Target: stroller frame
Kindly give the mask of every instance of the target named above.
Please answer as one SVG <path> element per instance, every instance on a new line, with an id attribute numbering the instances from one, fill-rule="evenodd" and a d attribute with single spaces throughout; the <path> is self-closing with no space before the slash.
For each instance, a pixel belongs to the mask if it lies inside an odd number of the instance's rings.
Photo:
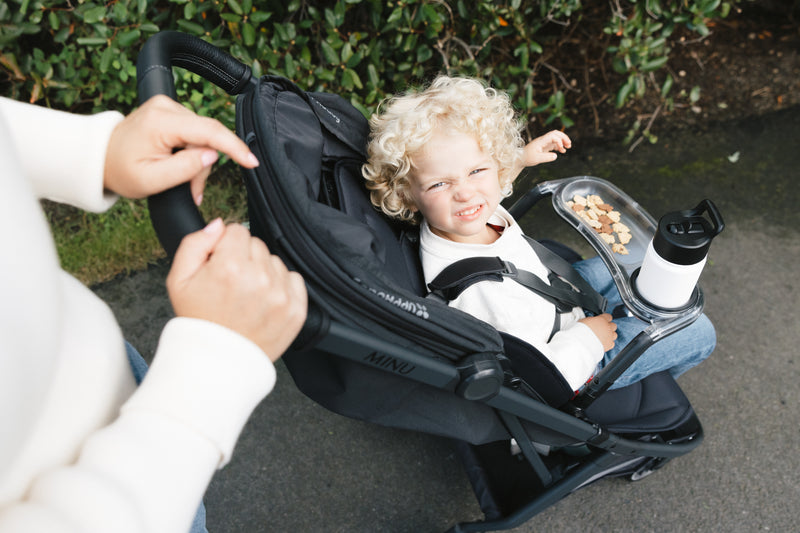
<path id="1" fill-rule="evenodd" d="M 626 402 L 626 388 L 606 393 L 609 386 L 651 345 L 694 322 L 703 310 L 703 293 L 698 287 L 686 307 L 674 313 L 652 308 L 632 291 L 629 274 L 620 269 L 590 240 L 613 273 L 622 296 L 631 312 L 651 323 L 571 401 L 557 409 L 523 392 L 514 376 L 499 361 L 497 352 L 468 353 L 456 361 L 434 357 L 413 348 L 397 345 L 346 322 L 337 320 L 313 305 L 314 291 L 310 290 L 310 316 L 292 352 L 310 351 L 336 357 L 455 395 L 464 401 L 484 404 L 495 413 L 522 453 L 509 459 L 525 466 L 525 500 L 508 503 L 491 479 L 495 464 L 492 455 L 483 452 L 491 443 L 472 444 L 461 441 L 457 445 L 486 517 L 483 521 L 456 524 L 450 531 L 458 532 L 499 530 L 516 527 L 572 492 L 602 477 L 628 475 L 637 480 L 672 459 L 690 452 L 703 442 L 702 427 L 672 378 L 663 373 L 647 377 L 639 385 L 640 389 L 665 387 L 685 400 L 679 414 L 664 423 L 645 423 L 639 428 L 635 419 L 621 424 L 595 422 L 595 413 L 611 396 Z M 173 66 L 187 68 L 233 94 L 246 95 L 258 86 L 248 67 L 213 46 L 197 38 L 174 32 L 162 32 L 152 37 L 141 51 L 137 65 L 140 102 L 158 93 L 176 98 L 171 70 Z M 151 216 L 159 238 L 172 257 L 183 236 L 205 225 L 185 185 L 150 198 Z M 574 180 L 539 183 L 509 210 L 517 220 L 545 196 L 554 195 Z M 265 189 L 252 171 L 246 171 L 249 197 L 271 197 L 281 192 Z M 578 459 L 552 459 L 561 449 L 538 432 L 545 427 L 544 435 L 557 434 L 564 447 L 580 451 Z M 264 157 L 251 137 L 240 132 L 262 162 Z M 237 105 L 237 131 L 244 119 L 241 95 Z M 282 257 L 292 267 L 295 263 L 294 257 Z M 280 235 L 269 246 L 283 243 Z M 588 238 L 579 225 L 573 222 L 576 229 Z"/>

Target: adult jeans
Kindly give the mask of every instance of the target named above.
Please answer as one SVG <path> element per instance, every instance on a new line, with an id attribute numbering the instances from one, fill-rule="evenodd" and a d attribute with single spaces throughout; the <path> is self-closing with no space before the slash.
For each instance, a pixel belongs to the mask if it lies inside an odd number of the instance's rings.
<path id="1" fill-rule="evenodd" d="M 705 360 L 712 352 L 716 344 L 716 334 L 713 325 L 705 314 L 701 314 L 696 321 L 685 328 L 662 339 L 646 350 L 616 381 L 610 388 L 620 388 L 640 380 L 653 373 L 666 370 L 675 378 Z M 622 304 L 622 300 L 611 275 L 598 255 L 587 260 L 576 262 L 573 266 L 588 283 L 608 300 L 607 308 L 609 312 Z M 635 317 L 614 318 L 617 328 L 618 337 L 613 348 L 605 353 L 601 366 L 605 366 L 637 335 L 646 328 L 649 324 Z"/>
<path id="2" fill-rule="evenodd" d="M 126 341 L 125 344 L 127 354 L 131 368 L 137 384 L 140 384 L 146 374 L 148 367 L 146 362 L 134 347 Z M 208 533 L 206 526 L 206 511 L 204 505 L 201 500 L 201 502 L 190 529 L 188 533 Z"/>

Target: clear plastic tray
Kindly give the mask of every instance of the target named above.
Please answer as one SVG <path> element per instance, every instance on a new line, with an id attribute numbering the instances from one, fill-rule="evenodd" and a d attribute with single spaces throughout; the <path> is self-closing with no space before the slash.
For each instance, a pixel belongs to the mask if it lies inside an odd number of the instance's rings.
<path id="1" fill-rule="evenodd" d="M 542 190 L 552 194 L 552 200 L 555 211 L 579 232 L 595 250 L 604 262 L 612 275 L 622 298 L 628 309 L 635 315 L 654 324 L 658 323 L 657 336 L 662 336 L 695 320 L 703 308 L 703 296 L 698 286 L 686 307 L 679 309 L 667 310 L 653 306 L 638 296 L 633 287 L 632 279 L 641 265 L 648 246 L 656 231 L 657 223 L 637 202 L 613 184 L 600 178 L 588 176 L 580 176 L 541 184 Z M 620 222 L 630 229 L 631 240 L 623 246 L 629 251 L 625 255 L 612 251 L 612 245 L 603 240 L 599 233 L 571 208 L 568 202 L 573 201 L 576 194 L 585 198 L 591 195 L 598 196 L 620 214 Z"/>
<path id="2" fill-rule="evenodd" d="M 656 230 L 656 222 L 641 206 L 621 190 L 609 182 L 595 177 L 584 176 L 565 180 L 553 195 L 553 204 L 558 213 L 577 229 L 600 254 L 617 264 L 628 276 L 641 265 L 646 249 Z M 575 196 L 587 197 L 594 195 L 598 196 L 620 214 L 620 222 L 630 229 L 631 239 L 624 247 L 628 252 L 627 256 L 613 251 L 610 244 L 605 242 L 597 231 L 593 228 L 570 207 L 567 202 L 573 201 Z"/>

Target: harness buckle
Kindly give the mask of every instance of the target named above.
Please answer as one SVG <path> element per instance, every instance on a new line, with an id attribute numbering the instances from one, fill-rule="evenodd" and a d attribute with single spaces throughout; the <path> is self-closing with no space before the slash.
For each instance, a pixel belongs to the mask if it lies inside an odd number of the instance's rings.
<path id="1" fill-rule="evenodd" d="M 503 260 L 498 257 L 498 262 L 499 260 L 503 268 L 503 269 L 500 273 L 501 275 L 513 278 L 517 277 L 518 271 L 515 265 L 511 262 Z"/>

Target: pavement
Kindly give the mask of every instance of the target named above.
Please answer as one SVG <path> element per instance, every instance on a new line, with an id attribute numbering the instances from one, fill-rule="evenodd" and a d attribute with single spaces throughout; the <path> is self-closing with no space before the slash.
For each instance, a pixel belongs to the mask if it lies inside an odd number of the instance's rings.
<path id="1" fill-rule="evenodd" d="M 707 361 L 678 380 L 704 425 L 706 437 L 702 446 L 642 481 L 602 480 L 560 501 L 513 532 L 608 531 L 713 532 L 800 531 L 796 517 L 800 494 L 800 330 L 798 268 L 800 261 L 800 145 L 800 107 L 773 114 L 662 137 L 656 145 L 642 144 L 631 153 L 621 146 L 592 142 L 578 143 L 567 156 L 522 178 L 518 191 L 538 180 L 590 174 L 613 181 L 657 218 L 669 211 L 694 207 L 703 197 L 713 199 L 725 219 L 726 229 L 714 242 L 701 282 L 706 298 L 706 312 L 717 328 L 718 347 Z M 479 520 L 482 516 L 465 474 L 446 441 L 427 435 L 379 427 L 333 414 L 299 393 L 285 367 L 279 363 L 277 388 L 255 411 L 241 437 L 231 463 L 216 475 L 206 495 L 208 528 L 212 533 L 309 532 L 440 532 L 463 520 Z M 128 339 L 151 359 L 160 330 L 172 314 L 163 285 L 168 265 L 161 264 L 93 288 L 112 307 Z M 540 206 L 520 222 L 530 235 L 554 237 L 585 252 L 575 233 Z"/>

